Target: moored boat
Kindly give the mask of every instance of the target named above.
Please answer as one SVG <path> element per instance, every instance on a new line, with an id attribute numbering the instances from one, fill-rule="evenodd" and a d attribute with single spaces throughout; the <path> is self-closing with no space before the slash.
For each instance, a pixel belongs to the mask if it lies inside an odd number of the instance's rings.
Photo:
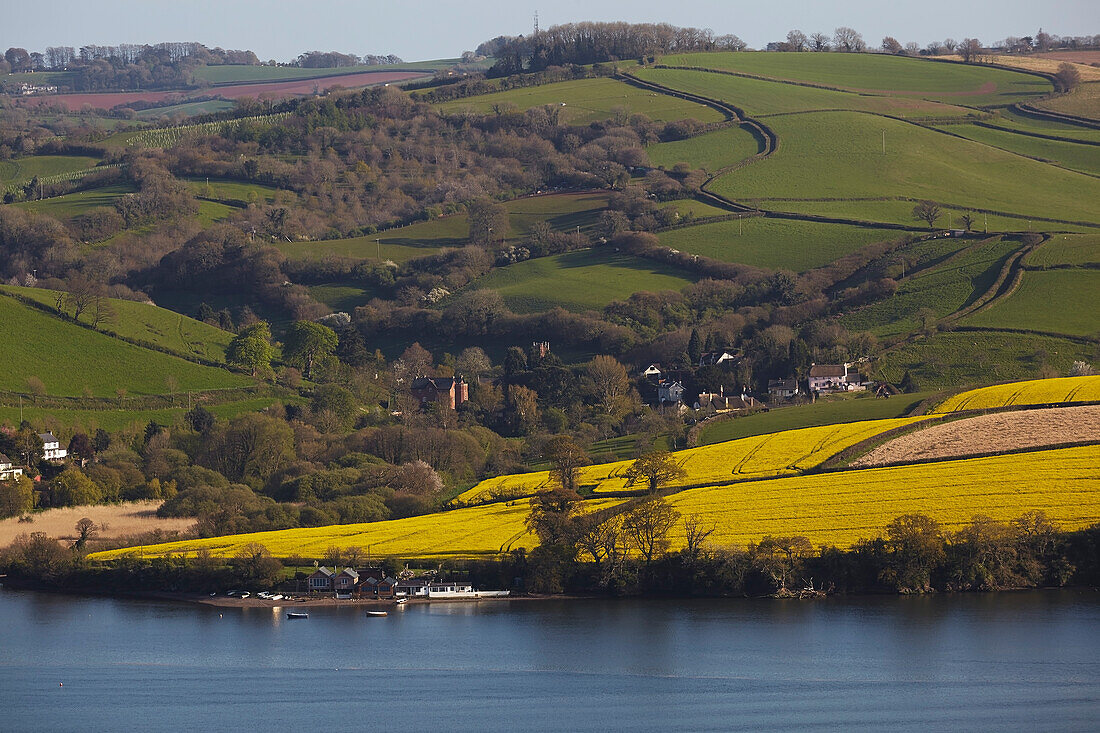
<path id="1" fill-rule="evenodd" d="M 368 616 L 379 617 L 388 616 L 388 611 L 370 610 L 366 612 Z"/>
<path id="2" fill-rule="evenodd" d="M 308 613 L 302 612 L 287 612 L 286 616 L 289 619 L 304 619 L 308 618 Z"/>

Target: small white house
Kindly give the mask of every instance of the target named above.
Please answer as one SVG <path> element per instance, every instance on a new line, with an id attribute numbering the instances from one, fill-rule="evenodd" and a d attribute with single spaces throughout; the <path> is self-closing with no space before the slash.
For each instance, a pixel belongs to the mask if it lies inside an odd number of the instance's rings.
<path id="1" fill-rule="evenodd" d="M 821 365 L 812 364 L 808 378 L 810 392 L 816 392 L 861 391 L 867 389 L 867 384 L 852 363 L 842 363 L 844 364 Z"/>
<path id="2" fill-rule="evenodd" d="M 60 448 L 60 441 L 50 432 L 38 435 L 43 442 L 44 459 L 49 460 L 59 460 L 64 459 L 67 455 L 67 449 Z"/>
<path id="3" fill-rule="evenodd" d="M 21 467 L 15 467 L 9 458 L 4 454 L 0 452 L 0 480 L 12 480 L 22 475 L 23 471 Z"/>
<path id="4" fill-rule="evenodd" d="M 701 354 L 698 367 L 709 366 L 733 366 L 737 361 L 737 356 L 727 351 L 714 351 Z"/>
<path id="5" fill-rule="evenodd" d="M 662 371 L 658 363 L 654 363 L 649 365 L 646 369 L 642 371 L 641 376 L 649 380 L 660 380 L 662 375 Z"/>
<path id="6" fill-rule="evenodd" d="M 775 398 L 788 399 L 799 394 L 798 380 L 794 378 L 788 379 L 775 379 L 769 380 L 768 387 L 769 396 Z"/>
<path id="7" fill-rule="evenodd" d="M 663 381 L 658 384 L 658 403 L 681 403 L 684 392 L 684 386 L 678 381 Z"/>

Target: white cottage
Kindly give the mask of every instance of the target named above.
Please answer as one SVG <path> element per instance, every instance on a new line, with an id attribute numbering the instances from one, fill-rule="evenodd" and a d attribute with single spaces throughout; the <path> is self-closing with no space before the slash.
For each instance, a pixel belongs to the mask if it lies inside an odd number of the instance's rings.
<path id="1" fill-rule="evenodd" d="M 44 459 L 49 460 L 59 460 L 64 459 L 67 455 L 67 449 L 60 448 L 60 441 L 50 432 L 38 435 L 43 442 Z"/>
<path id="2" fill-rule="evenodd" d="M 0 480 L 12 480 L 22 475 L 23 471 L 21 467 L 15 467 L 9 458 L 4 454 L 0 452 Z"/>

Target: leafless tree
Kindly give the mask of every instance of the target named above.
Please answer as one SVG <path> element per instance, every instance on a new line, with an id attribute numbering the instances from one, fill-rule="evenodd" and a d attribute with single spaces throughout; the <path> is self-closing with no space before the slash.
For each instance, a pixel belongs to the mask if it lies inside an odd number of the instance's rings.
<path id="1" fill-rule="evenodd" d="M 912 214 L 915 219 L 926 222 L 930 229 L 934 228 L 935 222 L 944 214 L 939 205 L 932 201 L 925 200 L 920 202 L 912 209 Z"/>
<path id="2" fill-rule="evenodd" d="M 903 48 L 902 44 L 897 39 L 889 36 L 883 38 L 881 46 L 884 52 L 892 54 L 898 54 L 902 52 Z"/>
<path id="3" fill-rule="evenodd" d="M 693 560 L 697 559 L 701 553 L 704 545 L 709 536 L 716 530 L 716 526 L 713 522 L 706 526 L 698 514 L 693 514 L 684 519 L 685 537 L 685 554 Z"/>
<path id="4" fill-rule="evenodd" d="M 809 38 L 809 45 L 811 49 L 816 52 L 824 52 L 829 50 L 831 46 L 830 38 L 826 34 L 819 32 L 814 32 Z"/>
<path id="5" fill-rule="evenodd" d="M 786 38 L 791 51 L 801 52 L 806 49 L 808 41 L 807 36 L 800 30 L 795 29 L 788 32 Z"/>
<path id="6" fill-rule="evenodd" d="M 669 545 L 668 533 L 675 525 L 680 515 L 667 501 L 660 497 L 651 496 L 644 499 L 625 515 L 623 529 L 631 538 L 642 555 L 647 567 L 656 556 L 665 551 Z"/>
<path id="7" fill-rule="evenodd" d="M 978 56 L 982 49 L 981 42 L 975 38 L 965 38 L 958 47 L 958 52 L 964 62 L 969 63 L 976 61 Z"/>
<path id="8" fill-rule="evenodd" d="M 842 27 L 835 28 L 833 40 L 834 45 L 838 51 L 847 52 L 861 52 L 866 50 L 866 44 L 861 34 L 857 31 L 849 27 Z"/>

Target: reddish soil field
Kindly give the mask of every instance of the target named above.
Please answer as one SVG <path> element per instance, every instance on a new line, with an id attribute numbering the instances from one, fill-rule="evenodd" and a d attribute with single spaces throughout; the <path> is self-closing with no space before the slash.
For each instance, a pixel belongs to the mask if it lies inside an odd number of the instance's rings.
<path id="1" fill-rule="evenodd" d="M 1100 440 L 1100 405 L 1067 407 L 1002 412 L 938 424 L 916 430 L 884 443 L 851 464 L 864 467 L 929 459 L 945 459 L 985 453 Z"/>
<path id="2" fill-rule="evenodd" d="M 425 76 L 423 72 L 396 71 L 392 72 L 370 72 L 288 81 L 229 85 L 196 90 L 177 91 L 79 93 L 50 95 L 27 98 L 20 101 L 26 105 L 46 105 L 59 104 L 71 111 L 78 111 L 86 105 L 107 110 L 139 101 L 157 103 L 178 103 L 192 97 L 207 97 L 214 96 L 230 99 L 250 97 L 259 98 L 276 98 L 309 94 L 336 86 L 350 89 L 376 84 L 400 81 Z"/>
<path id="3" fill-rule="evenodd" d="M 1032 54 L 1037 57 L 1084 64 L 1100 63 L 1100 51 L 1090 50 L 1088 51 L 1055 51 L 1043 53 Z"/>

